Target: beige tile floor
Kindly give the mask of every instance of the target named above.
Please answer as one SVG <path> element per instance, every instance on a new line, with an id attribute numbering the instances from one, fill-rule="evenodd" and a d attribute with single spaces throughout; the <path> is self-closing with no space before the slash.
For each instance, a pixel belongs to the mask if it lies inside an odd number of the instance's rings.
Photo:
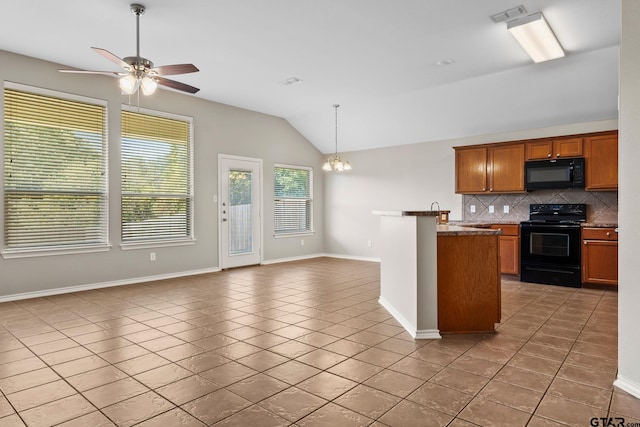
<path id="1" fill-rule="evenodd" d="M 320 258 L 301 262 L 229 270 L 219 273 L 0 304 L 0 426 L 192 426 L 215 425 L 258 426 L 384 426 L 557 426 L 564 425 L 589 426 L 591 417 L 623 417 L 627 423 L 640 421 L 640 400 L 611 387 L 617 371 L 617 292 L 566 288 L 502 280 L 503 316 L 497 334 L 445 336 L 442 340 L 413 340 L 379 304 L 379 265 L 375 263 Z"/>

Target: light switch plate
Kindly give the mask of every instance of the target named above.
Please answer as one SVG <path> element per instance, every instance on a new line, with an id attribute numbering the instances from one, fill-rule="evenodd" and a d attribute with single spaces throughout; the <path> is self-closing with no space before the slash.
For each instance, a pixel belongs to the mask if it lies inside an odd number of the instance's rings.
<path id="1" fill-rule="evenodd" d="M 503 208 L 503 212 L 506 214 L 508 214 L 510 209 L 509 205 L 504 205 Z"/>
<path id="2" fill-rule="evenodd" d="M 474 205 L 470 205 L 470 213 L 475 213 L 476 211 L 476 206 Z"/>
<path id="3" fill-rule="evenodd" d="M 489 207 L 489 213 L 494 213 L 494 207 L 495 206 L 491 205 Z"/>

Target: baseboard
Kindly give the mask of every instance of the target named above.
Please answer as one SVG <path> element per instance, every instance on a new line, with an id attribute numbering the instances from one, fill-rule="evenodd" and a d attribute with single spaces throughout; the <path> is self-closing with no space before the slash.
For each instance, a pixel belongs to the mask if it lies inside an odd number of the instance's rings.
<path id="1" fill-rule="evenodd" d="M 438 329 L 431 329 L 427 330 L 417 330 L 416 333 L 415 339 L 441 339 L 442 337 L 440 334 Z"/>
<path id="2" fill-rule="evenodd" d="M 133 278 L 106 282 L 73 286 L 37 291 L 23 293 L 4 296 L 0 296 L 0 303 L 5 302 L 57 295 L 82 291 L 134 284 L 153 281 L 176 278 L 202 274 L 219 272 L 221 268 L 214 268 L 204 269 L 165 274 Z"/>
<path id="3" fill-rule="evenodd" d="M 322 256 L 333 258 L 342 259 L 346 259 L 360 261 L 375 262 L 380 263 L 380 258 L 369 257 L 351 256 L 349 255 L 335 254 L 326 253 Z"/>
<path id="4" fill-rule="evenodd" d="M 381 259 L 377 258 L 364 257 L 336 254 L 322 253 L 313 254 L 293 257 L 283 258 L 278 259 L 266 260 L 262 261 L 261 265 L 268 265 L 272 264 L 303 260 L 324 257 L 340 259 L 344 259 L 360 261 L 375 262 L 379 263 Z"/>
<path id="5" fill-rule="evenodd" d="M 304 260 L 316 258 L 326 256 L 323 254 L 312 254 L 308 255 L 305 255 L 293 257 L 284 258 L 268 260 L 263 260 L 260 265 L 267 265 L 287 262 Z"/>
<path id="6" fill-rule="evenodd" d="M 614 382 L 614 386 L 615 386 L 639 399 L 640 399 L 640 383 L 626 379 L 618 375 L 617 379 Z"/>

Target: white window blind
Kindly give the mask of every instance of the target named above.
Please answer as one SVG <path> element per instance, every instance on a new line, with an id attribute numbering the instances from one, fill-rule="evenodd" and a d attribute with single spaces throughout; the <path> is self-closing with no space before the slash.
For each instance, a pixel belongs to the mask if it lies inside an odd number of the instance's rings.
<path id="1" fill-rule="evenodd" d="M 313 231 L 312 222 L 312 169 L 307 167 L 281 166 L 276 166 L 274 173 L 275 178 L 274 187 L 274 231 L 276 235 L 307 233 Z"/>
<path id="2" fill-rule="evenodd" d="M 122 117 L 121 170 L 122 192 L 122 241 L 130 243 L 163 240 L 183 239 L 192 237 L 191 132 L 191 121 L 123 110 Z"/>
<path id="3" fill-rule="evenodd" d="M 21 250 L 103 244 L 107 245 L 107 221 L 106 106 L 102 105 L 5 88 L 4 135 L 4 246 L 6 250 Z"/>

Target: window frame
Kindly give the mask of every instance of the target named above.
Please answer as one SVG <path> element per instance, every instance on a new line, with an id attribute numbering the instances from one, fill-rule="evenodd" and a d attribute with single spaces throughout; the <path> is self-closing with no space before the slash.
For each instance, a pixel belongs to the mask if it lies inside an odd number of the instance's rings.
<path id="1" fill-rule="evenodd" d="M 4 259 L 22 258 L 61 255 L 110 251 L 111 248 L 109 226 L 110 221 L 109 212 L 110 201 L 109 196 L 109 116 L 108 101 L 100 99 L 8 81 L 4 81 L 0 100 L 2 107 L 2 120 L 0 120 L 0 132 L 3 136 L 0 140 L 0 180 L 2 187 L 0 194 L 0 223 L 2 227 L 1 248 L 0 253 Z M 5 138 L 6 106 L 5 93 L 6 89 L 16 91 L 30 93 L 41 96 L 56 98 L 103 107 L 103 124 L 102 159 L 104 167 L 102 202 L 101 210 L 102 220 L 102 241 L 97 243 L 58 245 L 48 245 L 19 248 L 8 248 L 5 236 L 6 227 L 5 206 L 5 163 L 6 145 Z"/>
<path id="2" fill-rule="evenodd" d="M 274 214 L 273 223 L 273 235 L 275 239 L 283 238 L 304 236 L 315 235 L 314 222 L 314 171 L 313 167 L 309 166 L 294 165 L 290 164 L 274 163 L 274 177 L 273 181 L 274 185 L 273 196 L 273 210 Z M 309 211 L 309 230 L 290 232 L 279 232 L 275 229 L 276 213 L 275 214 L 276 203 L 280 200 L 306 200 L 310 202 Z M 275 196 L 276 188 L 276 174 L 275 172 L 277 168 L 288 169 L 307 170 L 309 178 L 308 182 L 309 184 L 308 192 L 309 196 L 306 198 L 280 198 Z"/>
<path id="3" fill-rule="evenodd" d="M 196 240 L 195 233 L 195 194 L 194 171 L 194 121 L 193 117 L 157 110 L 122 104 L 120 114 L 120 156 L 119 160 L 120 174 L 120 186 L 119 225 L 120 247 L 122 251 L 139 249 L 163 247 L 186 246 L 195 244 Z M 163 239 L 154 239 L 134 241 L 123 241 L 123 229 L 122 212 L 123 208 L 122 169 L 122 113 L 125 111 L 132 113 L 137 113 L 165 118 L 187 122 L 189 126 L 188 156 L 189 160 L 188 170 L 189 190 L 188 196 L 190 205 L 188 211 L 188 221 L 190 225 L 189 236 Z"/>

